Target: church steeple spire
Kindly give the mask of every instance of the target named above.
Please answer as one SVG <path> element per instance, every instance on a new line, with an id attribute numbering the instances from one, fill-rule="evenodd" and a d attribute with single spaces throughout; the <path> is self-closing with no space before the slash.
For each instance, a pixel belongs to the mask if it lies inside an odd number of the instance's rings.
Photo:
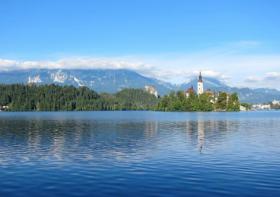
<path id="1" fill-rule="evenodd" d="M 202 77 L 201 72 L 200 72 L 198 81 L 201 82 L 202 82 Z"/>

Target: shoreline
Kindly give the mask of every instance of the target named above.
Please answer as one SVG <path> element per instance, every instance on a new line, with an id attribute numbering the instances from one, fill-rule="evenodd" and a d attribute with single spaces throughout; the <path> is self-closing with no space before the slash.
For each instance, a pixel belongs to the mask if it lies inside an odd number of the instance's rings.
<path id="1" fill-rule="evenodd" d="M 163 112 L 171 113 L 169 112 L 180 113 L 230 113 L 247 112 L 267 112 L 280 111 L 280 110 L 255 110 L 237 111 L 168 111 L 150 110 L 81 110 L 77 111 L 73 110 L 74 111 L 67 111 L 59 110 L 57 111 L 0 111 L 0 113 L 46 113 L 61 112 L 65 113 L 70 112 L 68 113 L 77 112 L 160 112 L 165 113 Z"/>

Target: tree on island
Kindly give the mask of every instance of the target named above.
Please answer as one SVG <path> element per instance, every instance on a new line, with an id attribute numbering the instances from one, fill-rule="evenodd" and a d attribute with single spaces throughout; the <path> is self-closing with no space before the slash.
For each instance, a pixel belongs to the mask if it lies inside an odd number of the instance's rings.
<path id="1" fill-rule="evenodd" d="M 176 92 L 172 92 L 169 94 L 164 96 L 160 101 L 158 105 L 158 110 L 163 111 L 218 111 L 239 111 L 239 107 L 240 105 L 237 94 L 235 93 L 231 94 L 231 95 L 224 92 L 220 92 L 217 98 L 217 100 L 215 103 L 215 96 L 211 94 L 205 93 L 198 95 L 197 95 L 193 93 L 189 94 L 189 96 L 185 96 L 184 92 L 183 91 L 180 91 Z"/>
<path id="2" fill-rule="evenodd" d="M 240 109 L 240 104 L 239 99 L 237 93 L 234 93 L 230 95 L 229 96 L 227 107 L 227 111 L 239 111 Z"/>

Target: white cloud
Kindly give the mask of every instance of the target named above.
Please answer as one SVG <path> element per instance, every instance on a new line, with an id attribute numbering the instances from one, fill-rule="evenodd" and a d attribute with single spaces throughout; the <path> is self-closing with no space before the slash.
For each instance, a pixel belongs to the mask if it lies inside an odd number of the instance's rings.
<path id="1" fill-rule="evenodd" d="M 280 72 L 269 72 L 265 74 L 265 78 L 263 79 L 268 80 L 272 80 L 272 81 L 276 80 L 280 80 Z"/>
<path id="2" fill-rule="evenodd" d="M 223 75 L 223 73 L 211 70 L 197 70 L 193 72 L 194 77 L 195 76 L 198 76 L 200 71 L 201 72 L 203 73 L 203 76 L 214 78 L 217 78 L 221 80 L 226 80 L 230 79 L 230 77 L 225 75 L 224 73 Z"/>
<path id="3" fill-rule="evenodd" d="M 9 69 L 13 66 L 17 64 L 17 62 L 13 60 L 3 59 L 0 58 L 0 67 L 2 70 Z"/>
<path id="4" fill-rule="evenodd" d="M 252 76 L 248 77 L 244 80 L 245 84 L 245 86 L 252 87 L 264 87 L 276 89 L 280 89 L 280 88 L 276 85 L 280 83 L 280 72 L 267 72 L 260 76 Z"/>
<path id="5" fill-rule="evenodd" d="M 4 59 L 0 59 L 0 70 L 39 68 L 46 68 L 53 69 L 57 68 L 64 69 L 92 69 L 96 68 L 107 69 L 131 69 L 147 76 L 151 76 L 163 80 L 175 83 L 180 83 L 189 81 L 193 77 L 198 75 L 201 70 L 203 76 L 216 78 L 232 85 L 255 87 L 272 87 L 270 83 L 265 83 L 261 81 L 275 80 L 280 78 L 280 64 L 280 55 L 246 56 L 237 55 L 233 56 L 230 55 L 218 56 L 206 54 L 187 54 L 185 55 L 173 55 L 148 57 L 139 57 L 135 56 L 125 57 L 112 57 L 108 58 L 104 57 L 99 58 L 89 57 L 76 57 L 64 58 L 56 60 L 42 60 L 36 61 L 28 60 L 24 61 Z M 272 73 L 271 70 L 277 70 Z M 256 76 L 252 75 L 253 72 Z"/>
<path id="6" fill-rule="evenodd" d="M 151 66 L 142 62 L 133 62 L 120 59 L 116 58 L 94 58 L 81 57 L 77 58 L 67 58 L 61 59 L 54 61 L 44 61 L 46 60 L 38 61 L 19 61 L 3 59 L 0 59 L 0 70 L 4 70 L 11 69 L 9 70 L 18 69 L 41 68 L 55 69 L 59 68 L 60 69 L 92 69 L 96 68 L 107 69 L 121 69 L 144 70 L 149 69 L 152 67 Z"/>
<path id="7" fill-rule="evenodd" d="M 258 77 L 254 76 L 250 76 L 244 79 L 246 80 L 243 81 L 250 83 L 256 83 L 261 81 L 262 79 Z"/>
<path id="8" fill-rule="evenodd" d="M 273 81 L 280 79 L 280 54 L 254 53 L 248 53 L 252 50 L 260 48 L 263 44 L 257 41 L 243 40 L 244 41 L 232 42 L 220 46 L 199 51 L 184 53 L 169 53 L 161 54 L 139 55 L 134 55 L 119 57 L 100 57 L 88 56 L 66 57 L 55 60 L 25 60 L 21 61 L 17 60 L 0 59 L 0 70 L 38 68 L 52 68 L 74 69 L 72 68 L 85 69 L 97 68 L 106 69 L 129 69 L 137 71 L 147 76 L 151 76 L 163 80 L 175 83 L 179 83 L 186 82 L 195 76 L 201 71 L 203 76 L 214 77 L 234 86 L 265 87 L 274 87 Z"/>

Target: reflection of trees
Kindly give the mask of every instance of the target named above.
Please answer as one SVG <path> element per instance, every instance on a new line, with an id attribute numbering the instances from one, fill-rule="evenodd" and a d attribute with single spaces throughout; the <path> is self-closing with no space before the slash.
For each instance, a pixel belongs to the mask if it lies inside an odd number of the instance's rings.
<path id="1" fill-rule="evenodd" d="M 87 120 L 67 120 L 63 119 L 53 120 L 29 120 L 0 120 L 2 126 L 0 129 L 0 161 L 3 162 L 8 160 L 12 160 L 16 161 L 25 159 L 25 160 L 37 162 L 41 161 L 56 162 L 61 162 L 65 159 L 70 160 L 87 160 L 97 158 L 109 158 L 124 159 L 129 156 L 145 157 L 146 151 L 146 147 L 152 145 L 151 140 L 157 135 L 158 123 L 153 121 L 149 121 L 145 122 L 141 121 L 137 122 L 121 121 L 116 122 Z"/>

